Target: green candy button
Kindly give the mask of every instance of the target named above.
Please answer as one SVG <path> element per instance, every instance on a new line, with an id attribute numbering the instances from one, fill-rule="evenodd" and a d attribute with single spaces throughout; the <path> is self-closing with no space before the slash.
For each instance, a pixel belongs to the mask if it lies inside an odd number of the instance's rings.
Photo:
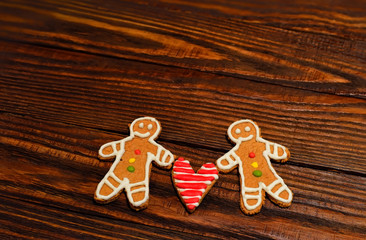
<path id="1" fill-rule="evenodd" d="M 261 177 L 262 176 L 262 172 L 259 170 L 255 170 L 255 172 L 254 170 L 252 174 L 256 177 Z"/>
<path id="2" fill-rule="evenodd" d="M 129 172 L 134 172 L 135 170 L 136 169 L 132 166 L 128 166 L 127 169 Z"/>

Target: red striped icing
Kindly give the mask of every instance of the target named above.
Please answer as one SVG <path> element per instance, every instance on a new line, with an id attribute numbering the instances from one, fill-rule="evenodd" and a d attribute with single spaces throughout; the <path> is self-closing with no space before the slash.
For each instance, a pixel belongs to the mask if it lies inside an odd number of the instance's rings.
<path id="1" fill-rule="evenodd" d="M 190 168 L 190 169 L 175 167 L 174 166 L 174 171 L 177 173 L 196 173 L 193 171 L 194 170 Z"/>
<path id="2" fill-rule="evenodd" d="M 173 176 L 175 179 L 187 181 L 211 181 L 215 179 L 213 176 L 203 176 L 192 174 L 178 174 Z"/>
<path id="3" fill-rule="evenodd" d="M 218 174 L 218 171 L 215 169 L 211 170 L 201 169 L 196 173 L 203 174 Z"/>
<path id="4" fill-rule="evenodd" d="M 196 174 L 191 166 L 189 162 L 180 157 L 174 164 L 173 171 L 173 177 L 175 184 L 178 193 L 181 197 L 188 210 L 192 211 L 199 205 L 202 195 L 204 195 L 209 187 L 212 187 L 214 180 L 218 178 L 218 172 L 215 164 L 211 163 L 204 164 L 201 168 Z M 188 198 L 182 198 L 186 196 Z"/>
<path id="5" fill-rule="evenodd" d="M 211 163 L 207 163 L 203 165 L 204 167 L 209 168 L 216 168 L 215 164 Z"/>
<path id="6" fill-rule="evenodd" d="M 191 167 L 189 163 L 177 161 L 176 163 L 175 161 L 175 166 L 178 167 Z"/>
<path id="7" fill-rule="evenodd" d="M 176 183 L 176 185 L 178 188 L 193 189 L 206 189 L 207 187 L 208 186 L 204 183 L 187 183 L 179 182 L 181 183 Z"/>
<path id="8" fill-rule="evenodd" d="M 191 210 L 194 210 L 192 209 L 196 208 L 196 206 L 192 204 L 188 204 L 190 205 L 187 205 L 187 208 Z"/>
<path id="9" fill-rule="evenodd" d="M 184 199 L 184 202 L 188 204 L 189 203 L 195 203 L 199 202 L 199 198 L 197 197 L 195 198 L 188 198 Z"/>
<path id="10" fill-rule="evenodd" d="M 179 193 L 183 196 L 193 196 L 191 197 L 196 196 L 202 196 L 202 192 L 197 190 L 186 190 Z"/>

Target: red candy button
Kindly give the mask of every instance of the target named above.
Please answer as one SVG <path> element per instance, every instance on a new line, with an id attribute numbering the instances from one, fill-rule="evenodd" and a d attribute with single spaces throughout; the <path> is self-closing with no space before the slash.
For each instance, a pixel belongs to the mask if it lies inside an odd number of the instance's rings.
<path id="1" fill-rule="evenodd" d="M 255 153 L 254 152 L 250 152 L 249 155 L 250 158 L 254 158 L 255 157 Z"/>
<path id="2" fill-rule="evenodd" d="M 136 155 L 140 155 L 141 153 L 142 152 L 138 149 L 137 149 L 134 151 Z"/>

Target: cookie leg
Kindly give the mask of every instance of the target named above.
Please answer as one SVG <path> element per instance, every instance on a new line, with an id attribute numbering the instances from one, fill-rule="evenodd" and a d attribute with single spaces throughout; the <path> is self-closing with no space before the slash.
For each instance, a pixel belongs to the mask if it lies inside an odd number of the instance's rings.
<path id="1" fill-rule="evenodd" d="M 130 184 L 128 188 L 126 188 L 127 196 L 130 204 L 132 208 L 134 208 L 136 210 L 140 210 L 146 207 L 147 207 L 149 195 L 149 188 L 144 182 L 140 182 L 138 183 Z"/>
<path id="2" fill-rule="evenodd" d="M 264 199 L 264 192 L 261 187 L 255 188 L 244 187 L 241 191 L 241 198 L 240 204 L 242 211 L 246 214 L 250 215 L 258 213 L 261 209 Z"/>
<path id="3" fill-rule="evenodd" d="M 265 189 L 269 196 L 271 200 L 277 204 L 282 207 L 289 207 L 292 201 L 293 195 L 292 191 L 287 187 L 282 178 L 279 178 L 275 180 L 265 188 Z"/>
<path id="4" fill-rule="evenodd" d="M 122 191 L 126 184 L 126 182 L 121 180 L 112 172 L 108 172 L 101 182 L 99 183 L 95 193 L 94 198 L 97 202 L 102 203 L 108 203 L 114 201 L 119 195 Z"/>

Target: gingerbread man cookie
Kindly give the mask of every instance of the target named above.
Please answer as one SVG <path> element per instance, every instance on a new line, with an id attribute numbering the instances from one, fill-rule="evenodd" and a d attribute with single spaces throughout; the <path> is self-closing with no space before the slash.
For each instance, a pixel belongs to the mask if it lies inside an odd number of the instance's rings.
<path id="1" fill-rule="evenodd" d="M 232 142 L 236 143 L 236 146 L 223 156 L 217 160 L 217 165 L 220 170 L 224 172 L 229 172 L 238 167 L 240 178 L 241 190 L 240 205 L 243 212 L 250 215 L 259 212 L 263 204 L 266 192 L 272 201 L 282 207 L 289 207 L 292 201 L 293 194 L 284 182 L 282 178 L 278 176 L 271 164 L 270 159 L 282 162 L 288 161 L 290 154 L 288 149 L 283 146 L 266 140 L 261 137 L 259 129 L 255 122 L 248 120 L 239 120 L 230 125 L 228 129 L 228 135 Z"/>
<path id="2" fill-rule="evenodd" d="M 161 131 L 160 123 L 155 118 L 149 117 L 144 117 L 134 120 L 130 126 L 130 136 L 121 140 L 108 143 L 103 145 L 98 152 L 101 159 L 107 159 L 116 158 L 110 169 L 101 182 L 99 183 L 94 196 L 95 200 L 100 203 L 108 203 L 116 199 L 124 189 L 131 207 L 136 210 L 140 210 L 147 207 L 149 195 L 149 181 L 151 169 L 151 164 L 153 161 L 158 165 L 164 168 L 169 169 L 172 165 L 174 158 L 173 154 L 157 143 L 155 141 Z"/>

